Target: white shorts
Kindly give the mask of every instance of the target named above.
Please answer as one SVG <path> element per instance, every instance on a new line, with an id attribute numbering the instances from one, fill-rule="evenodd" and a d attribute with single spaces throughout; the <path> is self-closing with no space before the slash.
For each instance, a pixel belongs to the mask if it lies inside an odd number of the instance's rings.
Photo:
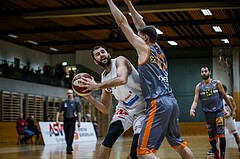
<path id="1" fill-rule="evenodd" d="M 132 125 L 133 127 L 134 134 L 140 133 L 142 126 L 143 121 L 146 115 L 146 104 L 145 102 L 141 104 L 136 108 L 138 109 L 129 109 L 125 107 L 119 106 L 116 107 L 116 111 L 112 119 L 111 123 L 116 122 L 114 121 L 120 120 L 122 123 L 124 130 L 124 132 L 128 130 Z"/>
<path id="2" fill-rule="evenodd" d="M 228 130 L 230 135 L 231 134 L 235 134 L 238 133 L 237 125 L 236 124 L 235 119 L 231 118 L 233 117 L 227 117 L 229 118 L 225 118 L 225 126 Z"/>

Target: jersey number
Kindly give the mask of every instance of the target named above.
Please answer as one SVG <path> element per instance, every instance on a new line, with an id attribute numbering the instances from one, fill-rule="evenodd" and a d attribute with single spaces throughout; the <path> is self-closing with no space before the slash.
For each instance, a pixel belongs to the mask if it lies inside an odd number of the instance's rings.
<path id="1" fill-rule="evenodd" d="M 162 70 L 166 71 L 167 67 L 164 54 L 158 54 L 157 52 L 156 56 L 157 54 L 158 67 Z"/>

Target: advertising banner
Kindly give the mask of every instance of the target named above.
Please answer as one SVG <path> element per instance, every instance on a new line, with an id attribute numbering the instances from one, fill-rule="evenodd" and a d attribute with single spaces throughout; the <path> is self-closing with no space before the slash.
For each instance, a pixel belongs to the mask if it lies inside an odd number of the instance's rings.
<path id="1" fill-rule="evenodd" d="M 44 144 L 47 145 L 54 144 L 65 143 L 65 136 L 63 126 L 63 122 L 59 122 L 59 125 L 54 122 L 39 122 L 39 125 L 41 129 L 41 133 L 43 138 Z M 96 134 L 95 133 L 92 122 L 81 122 L 80 127 L 80 128 L 77 127 L 77 123 L 76 122 L 75 128 L 74 139 L 73 143 L 78 142 L 94 141 L 97 142 Z"/>

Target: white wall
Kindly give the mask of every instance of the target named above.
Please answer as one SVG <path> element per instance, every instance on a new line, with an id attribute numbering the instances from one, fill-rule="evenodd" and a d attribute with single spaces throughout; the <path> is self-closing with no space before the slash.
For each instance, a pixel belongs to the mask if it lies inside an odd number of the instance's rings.
<path id="1" fill-rule="evenodd" d="M 228 92 L 228 93 L 232 94 L 232 84 L 231 86 L 232 80 L 232 69 L 229 68 L 224 61 L 219 61 L 219 57 L 220 49 L 222 48 L 213 48 L 213 60 L 212 77 L 213 79 L 217 79 L 221 81 L 223 84 L 227 86 Z M 228 57 L 230 56 L 228 50 L 225 50 L 226 57 Z"/>
<path id="2" fill-rule="evenodd" d="M 16 80 L 5 78 L 0 78 L 0 90 L 5 91 L 15 92 L 22 93 L 37 95 L 53 97 L 59 97 L 66 98 L 66 96 L 67 88 L 56 87 L 52 86 L 35 83 Z"/>
<path id="3" fill-rule="evenodd" d="M 135 67 L 136 69 L 138 65 L 138 59 L 137 61 L 138 57 L 137 54 L 135 50 L 128 50 L 126 51 L 114 51 L 113 55 L 114 57 L 119 56 L 123 56 L 127 58 Z"/>
<path id="4" fill-rule="evenodd" d="M 101 73 L 103 69 L 94 63 L 94 62 L 91 55 L 91 50 L 80 50 L 76 51 L 76 64 L 79 64 L 84 66 L 99 74 Z M 126 57 L 136 68 L 137 66 L 137 56 L 136 52 L 131 50 L 132 51 L 115 51 L 109 50 L 110 53 L 112 58 L 114 58 L 121 55 L 122 56 Z"/>
<path id="5" fill-rule="evenodd" d="M 80 50 L 76 51 L 76 64 L 79 64 L 86 67 L 91 70 L 99 74 L 101 74 L 102 70 L 103 70 L 102 67 L 100 67 L 94 63 L 93 59 L 91 55 L 91 50 Z"/>
<path id="6" fill-rule="evenodd" d="M 75 60 L 76 58 L 75 53 L 70 53 L 72 54 L 63 54 L 51 55 L 51 65 L 54 66 L 57 64 L 62 63 L 64 61 L 66 61 L 67 62 L 69 66 L 74 66 L 76 65 Z"/>
<path id="7" fill-rule="evenodd" d="M 41 69 L 44 64 L 45 63 L 50 64 L 50 55 L 42 52 L 37 51 L 21 46 L 4 41 L 0 40 L 0 59 L 4 59 L 8 61 L 14 62 L 14 58 L 19 58 L 20 60 L 20 65 L 26 65 L 27 61 L 28 60 L 29 60 L 31 64 L 31 68 L 34 68 L 36 71 L 40 65 Z"/>

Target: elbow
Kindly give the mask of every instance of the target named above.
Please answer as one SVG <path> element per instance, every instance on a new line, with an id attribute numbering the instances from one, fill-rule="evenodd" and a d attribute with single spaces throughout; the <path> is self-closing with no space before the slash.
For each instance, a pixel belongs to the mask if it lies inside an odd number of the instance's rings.
<path id="1" fill-rule="evenodd" d="M 120 28 L 122 28 L 124 26 L 128 25 L 128 24 L 127 20 L 123 18 L 124 19 L 119 20 L 117 23 Z"/>
<path id="2" fill-rule="evenodd" d="M 103 109 L 101 109 L 101 111 L 104 115 L 108 115 L 110 111 L 110 107 L 112 106 L 107 106 Z"/>
<path id="3" fill-rule="evenodd" d="M 125 85 L 127 83 L 127 79 L 119 79 L 119 85 Z"/>
<path id="4" fill-rule="evenodd" d="M 102 112 L 104 115 L 108 115 L 110 113 L 106 110 L 102 111 Z"/>

